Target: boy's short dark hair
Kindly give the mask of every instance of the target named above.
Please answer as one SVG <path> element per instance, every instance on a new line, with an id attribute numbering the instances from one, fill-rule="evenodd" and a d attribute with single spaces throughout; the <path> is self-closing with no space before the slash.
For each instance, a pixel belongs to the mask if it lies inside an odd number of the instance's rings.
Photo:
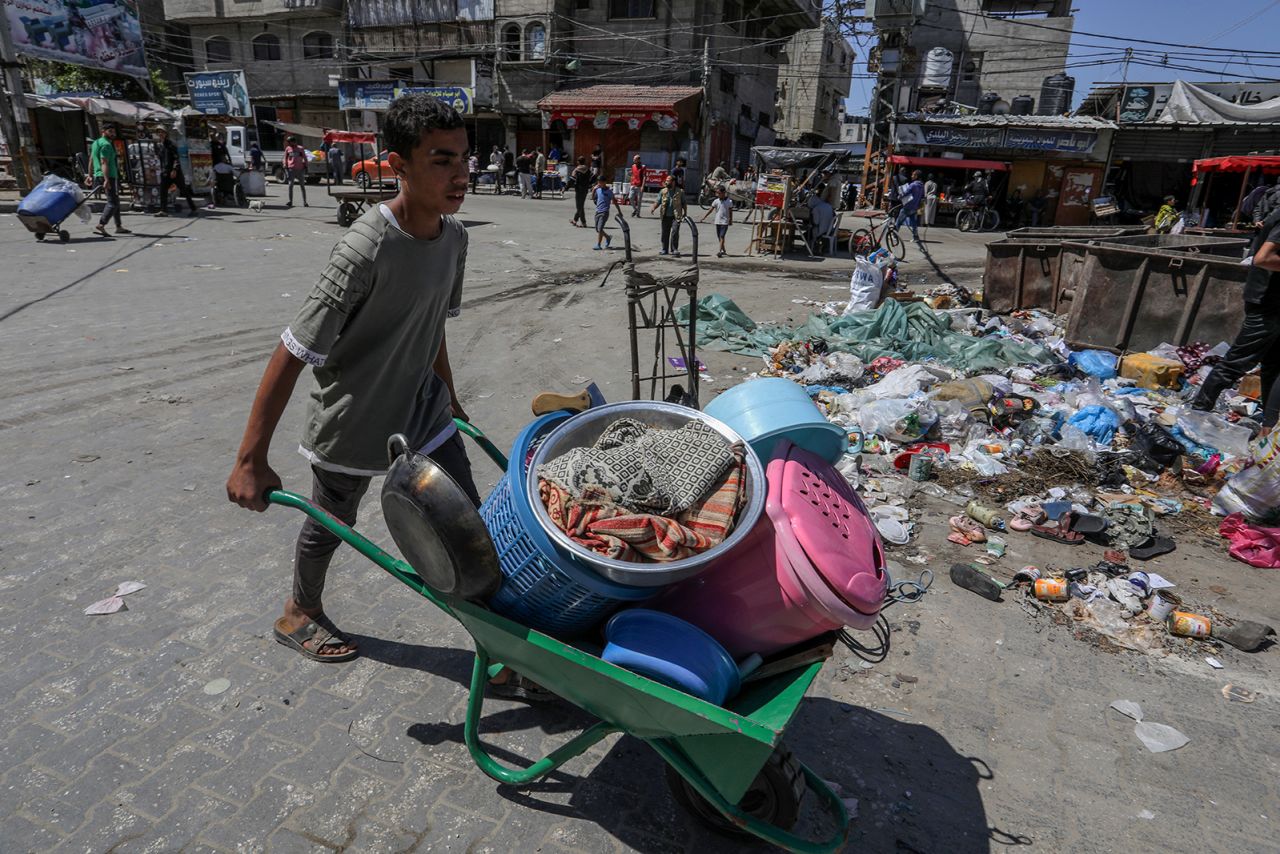
<path id="1" fill-rule="evenodd" d="M 417 93 L 404 95 L 396 99 L 386 113 L 384 133 L 388 150 L 396 153 L 405 158 L 411 157 L 412 151 L 421 141 L 422 133 L 438 130 L 454 130 L 464 127 L 463 119 L 454 108 L 439 99 L 425 94 Z"/>
<path id="2" fill-rule="evenodd" d="M 609 183 L 608 178 L 603 174 L 597 175 L 597 183 L 607 184 Z"/>

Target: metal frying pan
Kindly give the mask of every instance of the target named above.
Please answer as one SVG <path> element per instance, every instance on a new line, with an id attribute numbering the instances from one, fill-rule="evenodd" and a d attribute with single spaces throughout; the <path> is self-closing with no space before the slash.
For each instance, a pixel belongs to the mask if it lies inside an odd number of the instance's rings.
<path id="1" fill-rule="evenodd" d="M 405 435 L 397 434 L 388 439 L 388 455 L 391 465 L 383 484 L 381 502 L 386 523 L 397 546 L 408 562 L 429 586 L 442 593 L 468 600 L 483 600 L 496 592 L 503 579 L 496 551 L 486 527 L 468 496 L 445 471 L 429 458 L 410 450 Z"/>

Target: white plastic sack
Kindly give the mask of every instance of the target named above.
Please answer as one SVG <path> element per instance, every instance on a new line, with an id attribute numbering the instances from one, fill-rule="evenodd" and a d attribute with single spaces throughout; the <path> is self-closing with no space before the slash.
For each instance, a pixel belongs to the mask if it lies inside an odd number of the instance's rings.
<path id="1" fill-rule="evenodd" d="M 878 382 L 864 389 L 877 398 L 902 398 L 930 388 L 939 381 L 939 377 L 923 365 L 909 364 L 891 372 Z"/>
<path id="2" fill-rule="evenodd" d="M 897 442 L 918 442 L 932 428 L 938 417 L 937 413 L 928 399 L 921 395 L 910 398 L 880 399 L 863 406 L 858 415 L 862 430 L 867 434 L 875 433 Z"/>
<path id="3" fill-rule="evenodd" d="M 1213 511 L 1225 515 L 1237 512 L 1243 513 L 1250 520 L 1266 520 L 1274 514 L 1275 508 L 1280 507 L 1280 430 L 1274 430 L 1264 439 L 1254 445 L 1252 449 L 1252 463 L 1228 479 L 1213 501 Z"/>
<path id="4" fill-rule="evenodd" d="M 884 275 L 882 270 L 864 257 L 856 257 L 856 266 L 850 281 L 850 300 L 844 310 L 844 314 L 875 309 L 879 304 L 884 282 Z"/>

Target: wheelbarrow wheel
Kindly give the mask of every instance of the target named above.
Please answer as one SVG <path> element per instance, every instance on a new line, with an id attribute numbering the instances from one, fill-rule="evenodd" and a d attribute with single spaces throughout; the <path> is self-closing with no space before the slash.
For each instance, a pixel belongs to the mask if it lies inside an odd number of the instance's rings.
<path id="1" fill-rule="evenodd" d="M 58 234 L 60 242 L 65 243 L 69 242 L 70 238 L 70 233 L 66 230 L 60 230 Z"/>
<path id="2" fill-rule="evenodd" d="M 348 227 L 358 218 L 357 207 L 352 203 L 348 202 L 344 202 L 338 207 L 337 218 L 338 224 L 343 227 Z"/>
<path id="3" fill-rule="evenodd" d="M 801 802 L 806 791 L 805 779 L 801 767 L 788 748 L 778 745 L 737 806 L 753 817 L 783 830 L 790 830 L 798 819 Z M 669 764 L 666 769 L 667 782 L 677 802 L 698 820 L 714 832 L 733 837 L 755 837 L 734 824 L 707 801 Z"/>
<path id="4" fill-rule="evenodd" d="M 34 236 L 37 241 L 44 241 L 46 234 L 43 232 L 34 232 Z"/>

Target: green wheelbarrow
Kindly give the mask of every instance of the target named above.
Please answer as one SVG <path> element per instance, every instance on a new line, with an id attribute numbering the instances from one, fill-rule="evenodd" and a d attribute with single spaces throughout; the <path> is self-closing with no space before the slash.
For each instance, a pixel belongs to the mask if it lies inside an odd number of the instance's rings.
<path id="1" fill-rule="evenodd" d="M 472 636 L 476 650 L 464 727 L 465 744 L 478 767 L 497 782 L 519 786 L 537 781 L 612 733 L 625 733 L 645 741 L 667 762 L 667 779 L 678 801 L 715 831 L 751 836 L 794 852 L 834 852 L 843 847 L 849 831 L 849 819 L 842 802 L 818 776 L 794 760 L 780 739 L 831 649 L 829 642 L 789 656 L 786 661 L 768 663 L 722 708 L 602 660 L 586 646 L 562 642 L 470 602 L 431 588 L 410 564 L 395 557 L 302 496 L 276 489 L 266 496 L 270 503 L 297 508 L 462 624 Z M 600 720 L 543 758 L 518 769 L 499 762 L 481 744 L 479 732 L 486 682 L 506 665 Z M 807 788 L 816 792 L 837 828 L 831 839 L 814 843 L 790 832 Z M 475 427 L 459 424 L 505 471 L 508 460 Z"/>

